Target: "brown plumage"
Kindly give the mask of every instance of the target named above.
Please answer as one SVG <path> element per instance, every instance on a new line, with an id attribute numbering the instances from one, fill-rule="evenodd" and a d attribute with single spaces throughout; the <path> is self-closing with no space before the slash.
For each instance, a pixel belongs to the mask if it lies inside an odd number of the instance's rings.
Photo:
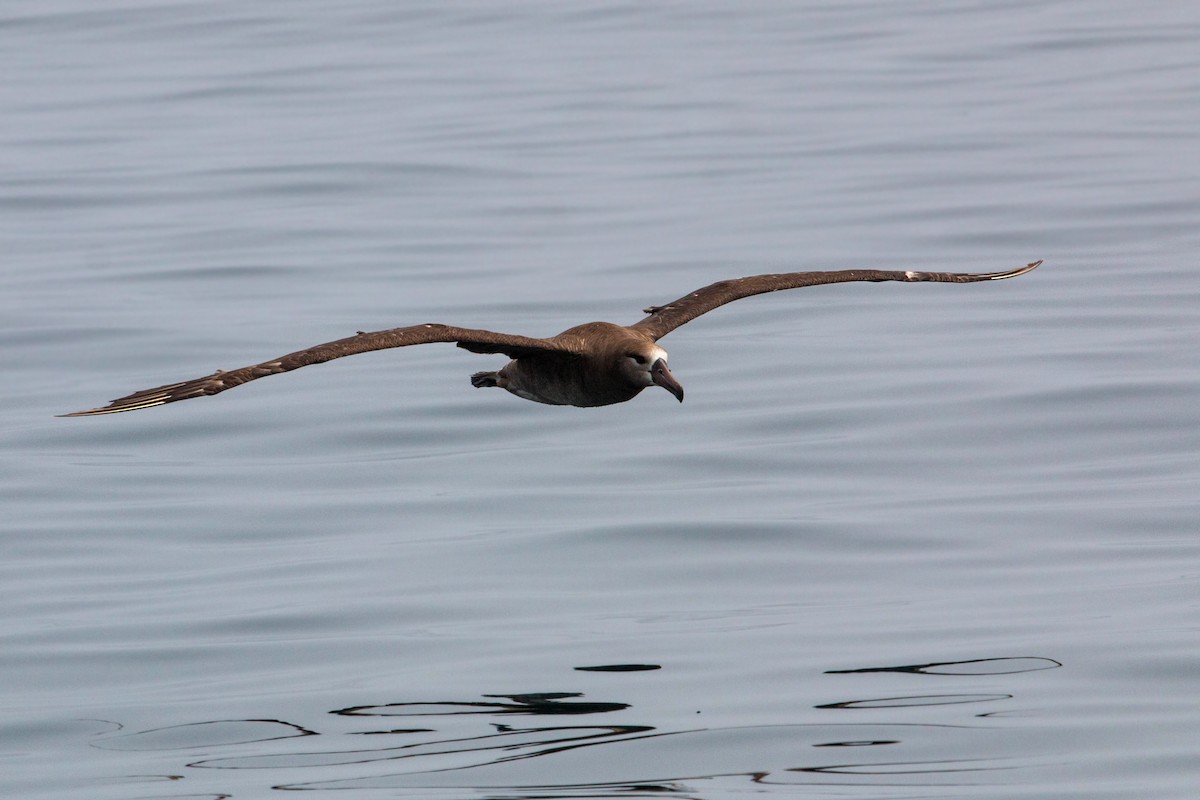
<path id="1" fill-rule="evenodd" d="M 545 339 L 434 324 L 426 324 L 365 333 L 303 349 L 259 364 L 141 391 L 116 399 L 108 405 L 61 416 L 91 416 L 147 408 L 199 396 L 215 394 L 259 378 L 363 352 L 428 343 L 449 342 L 474 353 L 507 355 L 512 360 L 497 372 L 477 372 L 471 379 L 475 387 L 497 386 L 526 399 L 550 404 L 592 407 L 628 401 L 652 384 L 665 388 L 683 402 L 683 389 L 667 367 L 667 354 L 656 342 L 678 327 L 719 306 L 752 295 L 821 284 L 861 281 L 943 282 L 964 283 L 1005 279 L 1031 272 L 1041 260 L 1013 270 L 990 273 L 957 273 L 869 270 L 855 270 L 769 274 L 717 282 L 664 305 L 647 308 L 645 318 L 627 327 L 605 322 L 586 323 Z"/>

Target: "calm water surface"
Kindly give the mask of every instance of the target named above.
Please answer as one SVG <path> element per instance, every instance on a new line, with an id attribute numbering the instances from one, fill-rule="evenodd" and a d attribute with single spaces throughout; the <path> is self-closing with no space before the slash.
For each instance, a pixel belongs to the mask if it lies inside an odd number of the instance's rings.
<path id="1" fill-rule="evenodd" d="M 760 797 L 1193 798 L 1200 775 L 1199 290 L 1200 11 L 1192 3 L 493 3 L 53 2 L 0 10 L 0 327 L 5 381 L 0 432 L 0 790 L 19 798 L 254 798 L 293 788 L 340 798 Z M 222 396 L 109 418 L 55 419 L 136 389 L 244 365 L 357 331 L 436 321 L 546 336 L 588 319 L 634 322 L 642 309 L 722 278 L 768 271 L 865 266 L 990 272 L 1043 257 L 1044 267 L 1018 280 L 969 286 L 844 284 L 750 299 L 697 320 L 664 340 L 688 402 L 657 391 L 601 410 L 548 407 L 469 387 L 469 373 L 502 362 L 444 346 L 375 353 L 262 381 Z"/>

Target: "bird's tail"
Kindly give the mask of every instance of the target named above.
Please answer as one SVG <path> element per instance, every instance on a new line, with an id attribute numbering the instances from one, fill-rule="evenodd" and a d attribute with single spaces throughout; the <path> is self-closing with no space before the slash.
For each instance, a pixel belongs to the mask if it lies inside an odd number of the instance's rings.
<path id="1" fill-rule="evenodd" d="M 498 372 L 492 371 L 483 371 L 475 373 L 471 376 L 471 382 L 473 386 L 477 388 L 494 387 L 498 386 Z"/>

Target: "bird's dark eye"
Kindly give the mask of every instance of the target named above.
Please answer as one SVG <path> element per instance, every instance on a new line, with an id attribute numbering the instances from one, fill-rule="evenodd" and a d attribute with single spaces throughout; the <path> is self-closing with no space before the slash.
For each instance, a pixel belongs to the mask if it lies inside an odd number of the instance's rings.
<path id="1" fill-rule="evenodd" d="M 639 365 L 644 365 L 647 363 L 647 359 L 641 355 L 635 354 L 629 354 L 628 357 L 632 359 Z"/>

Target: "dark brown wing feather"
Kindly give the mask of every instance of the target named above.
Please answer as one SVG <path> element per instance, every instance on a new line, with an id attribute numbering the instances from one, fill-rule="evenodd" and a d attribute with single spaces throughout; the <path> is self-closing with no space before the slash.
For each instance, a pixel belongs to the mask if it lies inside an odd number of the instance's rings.
<path id="1" fill-rule="evenodd" d="M 921 282 L 927 281 L 961 283 L 1006 279 L 1030 272 L 1041 264 L 1040 260 L 1010 271 L 987 273 L 958 273 L 874 270 L 870 269 L 769 274 L 719 281 L 665 305 L 644 309 L 649 316 L 631 326 L 648 334 L 657 340 L 684 324 L 707 312 L 733 301 L 758 294 L 823 284 L 859 281 L 881 282 L 886 281 Z"/>
<path id="2" fill-rule="evenodd" d="M 435 324 L 425 324 L 366 333 L 318 345 L 258 364 L 230 371 L 221 371 L 199 378 L 140 391 L 112 401 L 108 406 L 65 414 L 60 416 L 83 416 L 115 413 L 152 407 L 195 397 L 215 394 L 259 378 L 363 352 L 437 342 L 453 342 L 474 353 L 501 353 L 513 358 L 538 352 L 570 352 L 565 346 L 549 340 Z"/>

